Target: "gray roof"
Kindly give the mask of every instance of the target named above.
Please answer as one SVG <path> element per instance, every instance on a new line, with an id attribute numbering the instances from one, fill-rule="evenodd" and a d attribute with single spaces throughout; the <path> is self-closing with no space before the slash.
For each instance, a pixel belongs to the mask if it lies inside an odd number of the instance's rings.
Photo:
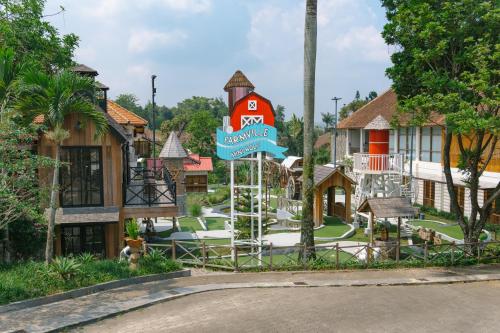
<path id="1" fill-rule="evenodd" d="M 335 168 L 327 166 L 316 165 L 314 168 L 314 185 L 316 186 L 320 184 L 333 174 L 336 172 L 340 173 L 345 177 L 352 183 L 354 183 L 354 181 L 341 172 L 338 168 Z M 303 175 L 301 175 L 298 179 L 298 181 L 302 182 L 303 180 Z"/>
<path id="2" fill-rule="evenodd" d="M 413 216 L 417 213 L 417 209 L 411 205 L 409 198 L 403 197 L 387 197 L 385 198 L 368 198 L 362 203 L 358 209 L 359 212 L 373 212 L 375 217 L 382 218 L 407 217 Z"/>
<path id="3" fill-rule="evenodd" d="M 184 148 L 182 146 L 176 134 L 172 131 L 169 136 L 164 145 L 159 155 L 160 158 L 171 159 L 181 158 L 185 158 L 189 156 L 188 155 Z"/>
<path id="4" fill-rule="evenodd" d="M 80 73 L 84 73 L 89 74 L 93 76 L 97 76 L 98 74 L 98 72 L 94 69 L 87 66 L 83 64 L 78 64 L 71 69 L 74 72 Z"/>
<path id="5" fill-rule="evenodd" d="M 95 81 L 95 84 L 98 89 L 104 90 L 108 90 L 111 89 L 107 86 L 98 81 Z"/>
<path id="6" fill-rule="evenodd" d="M 66 224 L 89 223 L 102 223 L 119 222 L 119 207 L 80 207 L 78 208 L 58 208 L 56 211 L 56 224 Z M 45 215 L 48 217 L 50 213 L 50 209 L 46 209 Z"/>
<path id="7" fill-rule="evenodd" d="M 391 127 L 389 123 L 383 116 L 379 115 L 378 116 L 371 121 L 371 122 L 366 125 L 364 129 L 369 130 L 383 130 L 390 129 Z"/>

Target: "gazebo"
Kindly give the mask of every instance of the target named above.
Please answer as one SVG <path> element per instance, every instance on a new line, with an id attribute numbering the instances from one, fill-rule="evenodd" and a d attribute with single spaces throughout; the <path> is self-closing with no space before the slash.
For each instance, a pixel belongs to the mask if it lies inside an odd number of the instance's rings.
<path id="1" fill-rule="evenodd" d="M 398 218 L 397 231 L 397 244 L 399 250 L 400 242 L 401 218 L 405 217 L 407 218 L 415 216 L 417 213 L 417 209 L 413 207 L 409 199 L 405 197 L 386 197 L 384 198 L 369 198 L 365 199 L 358 209 L 359 212 L 369 213 L 370 229 L 371 230 L 370 237 L 370 244 L 375 246 L 374 238 L 373 225 L 374 217 L 381 218 Z"/>
<path id="2" fill-rule="evenodd" d="M 315 166 L 314 171 L 314 184 L 315 188 L 314 197 L 314 220 L 315 226 L 319 226 L 323 223 L 324 207 L 324 193 L 327 192 L 327 215 L 331 216 L 335 215 L 345 220 L 346 224 L 351 222 L 351 191 L 352 185 L 356 183 L 338 168 L 327 166 Z M 343 189 L 345 194 L 345 199 L 343 204 L 335 202 L 335 190 L 338 186 Z M 298 181 L 303 182 L 303 176 L 299 176 Z"/>

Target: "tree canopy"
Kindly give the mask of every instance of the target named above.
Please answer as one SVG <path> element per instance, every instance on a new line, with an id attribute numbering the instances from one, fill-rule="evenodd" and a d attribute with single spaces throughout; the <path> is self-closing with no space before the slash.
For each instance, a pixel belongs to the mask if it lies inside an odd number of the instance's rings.
<path id="1" fill-rule="evenodd" d="M 500 182 L 481 208 L 478 201 L 479 178 L 484 172 L 495 151 L 500 127 L 499 109 L 500 11 L 497 1 L 489 0 L 466 0 L 460 1 L 436 0 L 409 1 L 405 0 L 384 0 L 382 5 L 386 8 L 388 23 L 384 26 L 383 36 L 388 44 L 397 47 L 391 58 L 394 65 L 387 70 L 387 74 L 393 81 L 393 87 L 398 96 L 400 112 L 414 114 L 413 124 L 417 125 L 427 122 L 433 112 L 444 115 L 446 132 L 443 153 L 444 170 L 452 207 L 464 232 L 465 240 L 469 242 L 476 241 L 491 211 L 492 203 L 500 193 Z M 458 166 L 470 191 L 471 213 L 467 221 L 459 207 L 451 170 L 450 151 L 453 136 L 457 137 L 461 157 Z"/>

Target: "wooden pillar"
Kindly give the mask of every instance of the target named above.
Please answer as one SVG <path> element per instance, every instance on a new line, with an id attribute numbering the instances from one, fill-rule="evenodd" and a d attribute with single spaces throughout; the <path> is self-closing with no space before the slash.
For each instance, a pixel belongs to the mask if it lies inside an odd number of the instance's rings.
<path id="1" fill-rule="evenodd" d="M 314 208 L 314 222 L 315 226 L 320 226 L 323 222 L 323 200 L 322 189 L 318 187 L 315 191 Z"/>
<path id="2" fill-rule="evenodd" d="M 351 183 L 346 180 L 344 180 L 345 186 L 344 185 L 345 197 L 345 217 L 346 223 L 351 223 Z"/>
<path id="3" fill-rule="evenodd" d="M 397 250 L 398 252 L 397 255 L 398 260 L 400 256 L 400 244 L 401 234 L 400 232 L 401 228 L 401 217 L 398 217 L 397 232 Z"/>
<path id="4" fill-rule="evenodd" d="M 371 210 L 369 214 L 370 232 L 370 245 L 374 246 L 374 215 L 372 211 Z"/>
<path id="5" fill-rule="evenodd" d="M 327 215 L 330 216 L 334 216 L 335 214 L 335 208 L 334 210 L 335 202 L 335 188 L 336 187 L 332 186 L 327 189 L 327 202 L 328 206 L 327 207 Z"/>

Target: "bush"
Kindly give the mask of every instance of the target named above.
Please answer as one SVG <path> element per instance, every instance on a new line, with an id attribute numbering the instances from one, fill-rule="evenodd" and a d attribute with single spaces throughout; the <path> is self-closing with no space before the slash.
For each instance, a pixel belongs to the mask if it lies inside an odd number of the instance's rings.
<path id="1" fill-rule="evenodd" d="M 180 264 L 172 260 L 166 258 L 162 252 L 154 249 L 147 254 L 140 258 L 140 262 L 139 271 L 141 274 L 155 274 L 168 272 L 178 270 L 181 268 Z"/>
<path id="2" fill-rule="evenodd" d="M 80 263 L 87 264 L 92 262 L 96 260 L 97 259 L 96 256 L 91 253 L 86 252 L 81 254 L 77 257 L 77 259 Z"/>
<path id="3" fill-rule="evenodd" d="M 131 220 L 127 222 L 126 227 L 126 232 L 129 238 L 134 239 L 134 240 L 139 238 L 140 230 L 139 225 L 135 219 L 131 219 Z"/>
<path id="4" fill-rule="evenodd" d="M 190 212 L 191 216 L 195 217 L 199 217 L 201 214 L 202 210 L 201 205 L 197 204 L 192 204 L 190 207 Z"/>
<path id="5" fill-rule="evenodd" d="M 81 264 L 76 261 L 75 259 L 67 257 L 56 257 L 53 261 L 49 266 L 49 271 L 65 281 L 69 280 L 78 274 L 80 271 Z"/>

